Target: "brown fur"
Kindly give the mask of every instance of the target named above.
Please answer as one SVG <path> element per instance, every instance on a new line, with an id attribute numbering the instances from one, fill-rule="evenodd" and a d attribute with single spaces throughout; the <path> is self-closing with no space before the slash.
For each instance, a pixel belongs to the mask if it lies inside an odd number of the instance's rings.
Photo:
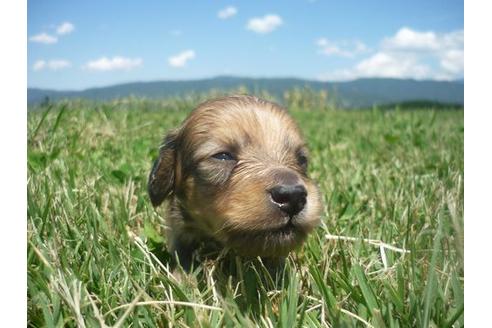
<path id="1" fill-rule="evenodd" d="M 301 245 L 309 233 L 319 223 L 320 199 L 317 187 L 306 175 L 306 165 L 307 149 L 298 127 L 284 109 L 273 103 L 250 96 L 231 96 L 206 102 L 198 106 L 183 123 L 181 127 L 167 135 L 160 149 L 160 154 L 149 177 L 149 194 L 154 206 L 159 206 L 166 197 L 170 202 L 166 219 L 169 226 L 168 240 L 170 251 L 178 255 L 182 264 L 190 264 L 191 253 L 199 243 L 209 241 L 235 249 L 240 255 L 276 258 L 284 257 L 292 250 Z M 291 218 L 292 224 L 288 225 L 289 219 L 272 201 L 268 190 L 289 179 L 294 180 L 305 187 L 307 194 L 306 204 L 303 210 Z M 224 152 L 232 154 L 235 160 L 221 160 L 212 156 Z"/>

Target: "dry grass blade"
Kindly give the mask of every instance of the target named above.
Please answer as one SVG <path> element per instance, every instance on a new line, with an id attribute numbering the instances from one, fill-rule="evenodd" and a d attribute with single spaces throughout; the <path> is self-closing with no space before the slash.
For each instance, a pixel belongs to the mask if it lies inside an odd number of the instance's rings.
<path id="1" fill-rule="evenodd" d="M 202 304 L 186 302 L 176 301 L 146 301 L 144 302 L 138 302 L 127 304 L 121 305 L 112 309 L 104 314 L 104 317 L 120 309 L 125 308 L 137 306 L 156 305 L 163 305 L 184 306 L 194 308 L 198 308 L 215 311 L 223 311 L 223 309 L 219 307 L 211 306 Z"/>
<path id="2" fill-rule="evenodd" d="M 326 233 L 325 238 L 329 240 L 345 241 L 352 242 L 356 242 L 361 241 L 382 248 L 391 250 L 396 252 L 403 253 L 410 253 L 410 251 L 405 249 L 396 247 L 392 245 L 385 243 L 379 240 L 362 238 L 351 237 L 334 235 L 327 234 Z"/>

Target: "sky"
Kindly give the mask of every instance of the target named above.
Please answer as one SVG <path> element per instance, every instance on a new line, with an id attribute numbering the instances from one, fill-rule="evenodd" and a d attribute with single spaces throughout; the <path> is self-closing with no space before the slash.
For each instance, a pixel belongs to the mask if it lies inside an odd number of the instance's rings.
<path id="1" fill-rule="evenodd" d="M 139 81 L 200 79 L 223 75 L 249 77 L 292 77 L 328 81 L 341 81 L 367 77 L 385 77 L 442 80 L 463 79 L 464 53 L 464 1 L 444 0 L 337 1 L 319 0 L 179 1 L 94 0 L 28 0 L 27 52 L 28 87 L 33 87 L 63 90 L 79 90 L 87 88 Z"/>

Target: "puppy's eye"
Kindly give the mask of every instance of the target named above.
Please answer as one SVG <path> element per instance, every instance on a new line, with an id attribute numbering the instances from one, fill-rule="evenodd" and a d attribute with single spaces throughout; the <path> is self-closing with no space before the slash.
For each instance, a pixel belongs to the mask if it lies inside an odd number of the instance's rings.
<path id="1" fill-rule="evenodd" d="M 234 156 L 231 153 L 227 152 L 220 152 L 218 153 L 213 155 L 212 157 L 218 160 L 225 161 L 229 161 L 236 160 Z"/>
<path id="2" fill-rule="evenodd" d="M 303 168 L 306 169 L 308 164 L 308 160 L 306 156 L 307 155 L 302 154 L 298 154 L 297 157 L 298 164 Z"/>

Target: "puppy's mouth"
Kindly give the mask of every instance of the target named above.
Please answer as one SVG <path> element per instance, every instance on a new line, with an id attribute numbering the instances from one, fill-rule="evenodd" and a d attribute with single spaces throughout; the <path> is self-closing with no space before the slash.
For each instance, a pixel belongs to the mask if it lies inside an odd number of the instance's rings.
<path id="1" fill-rule="evenodd" d="M 285 233 L 289 233 L 293 232 L 299 228 L 295 226 L 292 220 L 293 219 L 289 219 L 287 223 L 280 227 L 272 230 L 272 232 Z"/>
<path id="2" fill-rule="evenodd" d="M 278 226 L 263 229 L 264 232 L 274 234 L 280 234 L 285 235 L 298 233 L 303 231 L 303 230 L 297 221 L 299 219 L 296 217 L 287 217 L 286 219 L 286 223 L 282 224 Z"/>
<path id="3" fill-rule="evenodd" d="M 289 219 L 283 224 L 272 227 L 263 227 L 260 229 L 249 230 L 243 229 L 231 229 L 223 236 L 225 240 L 225 244 L 229 245 L 243 255 L 254 256 L 285 256 L 292 250 L 301 244 L 306 239 L 308 232 L 299 225 L 295 223 L 295 220 Z"/>

